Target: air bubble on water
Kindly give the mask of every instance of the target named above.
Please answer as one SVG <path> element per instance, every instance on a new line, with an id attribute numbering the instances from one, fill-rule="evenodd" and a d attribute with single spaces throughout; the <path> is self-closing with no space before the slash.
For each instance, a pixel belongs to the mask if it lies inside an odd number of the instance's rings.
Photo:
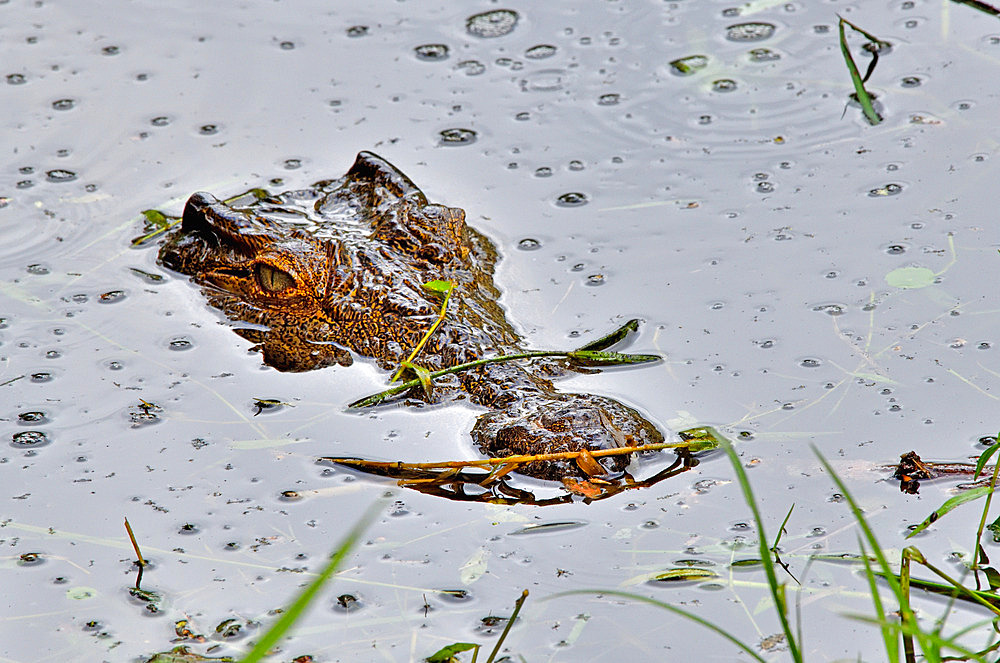
<path id="1" fill-rule="evenodd" d="M 575 207 L 585 205 L 588 201 L 586 194 L 578 192 L 568 192 L 558 196 L 556 200 L 556 205 L 563 207 Z"/>
<path id="2" fill-rule="evenodd" d="M 11 446 L 18 448 L 35 448 L 47 445 L 49 440 L 45 432 L 36 430 L 31 430 L 27 431 L 21 431 L 12 435 Z"/>
<path id="3" fill-rule="evenodd" d="M 550 57 L 556 54 L 557 50 L 555 46 L 544 44 L 540 44 L 530 48 L 525 51 L 525 57 L 529 59 L 542 59 Z"/>
<path id="4" fill-rule="evenodd" d="M 472 35 L 483 38 L 496 38 L 510 33 L 515 27 L 520 16 L 514 10 L 499 9 L 470 16 L 466 22 L 466 29 Z"/>
<path id="5" fill-rule="evenodd" d="M 53 169 L 46 172 L 48 182 L 61 183 L 73 181 L 77 178 L 77 174 L 75 172 L 63 169 Z"/>
<path id="6" fill-rule="evenodd" d="M 727 26 L 725 36 L 728 41 L 742 42 L 753 42 L 766 40 L 772 36 L 776 29 L 775 25 L 763 22 L 749 22 L 745 23 Z"/>
<path id="7" fill-rule="evenodd" d="M 463 128 L 449 128 L 439 132 L 440 140 L 440 145 L 455 146 L 460 146 L 469 145 L 476 142 L 477 134 L 474 130 Z"/>
<path id="8" fill-rule="evenodd" d="M 419 60 L 428 61 L 441 61 L 449 58 L 449 48 L 446 44 L 434 43 L 420 45 L 414 48 L 414 52 Z"/>
<path id="9" fill-rule="evenodd" d="M 463 70 L 467 76 L 474 76 L 482 74 L 485 70 L 485 65 L 481 62 L 477 60 L 466 60 L 458 63 L 457 68 Z"/>

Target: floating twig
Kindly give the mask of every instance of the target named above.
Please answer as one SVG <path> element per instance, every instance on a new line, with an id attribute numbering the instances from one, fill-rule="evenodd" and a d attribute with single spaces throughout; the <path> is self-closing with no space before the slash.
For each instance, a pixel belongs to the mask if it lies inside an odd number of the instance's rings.
<path id="1" fill-rule="evenodd" d="M 128 535 L 137 557 L 138 570 L 135 587 L 139 591 L 144 568 L 147 564 L 141 552 L 127 517 L 124 520 L 124 524 Z"/>

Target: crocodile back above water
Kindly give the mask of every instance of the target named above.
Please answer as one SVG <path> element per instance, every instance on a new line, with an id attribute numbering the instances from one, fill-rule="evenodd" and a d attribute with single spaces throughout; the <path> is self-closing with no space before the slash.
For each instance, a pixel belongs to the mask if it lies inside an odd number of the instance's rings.
<path id="1" fill-rule="evenodd" d="M 185 208 L 181 227 L 161 247 L 158 258 L 166 267 L 192 277 L 211 304 L 234 321 L 237 333 L 255 343 L 267 364 L 284 371 L 303 371 L 352 363 L 352 352 L 375 360 L 385 370 L 397 368 L 436 320 L 441 301 L 422 286 L 437 279 L 455 284 L 445 321 L 432 335 L 416 361 L 430 371 L 520 349 L 521 339 L 506 319 L 492 278 L 497 255 L 490 241 L 466 225 L 464 210 L 429 203 L 423 193 L 402 173 L 379 156 L 363 151 L 345 177 L 321 181 L 306 189 L 265 196 L 244 196 L 229 205 L 204 192 L 192 195 Z M 509 362 L 486 365 L 435 381 L 438 396 L 468 399 L 491 410 L 479 418 L 471 434 L 482 452 L 492 456 L 545 453 L 649 444 L 662 441 L 662 434 L 638 412 L 608 397 L 557 392 L 539 367 Z M 574 463 L 553 461 L 528 464 L 522 472 L 547 479 L 581 473 Z M 620 455 L 603 461 L 609 469 L 620 470 L 627 461 Z"/>

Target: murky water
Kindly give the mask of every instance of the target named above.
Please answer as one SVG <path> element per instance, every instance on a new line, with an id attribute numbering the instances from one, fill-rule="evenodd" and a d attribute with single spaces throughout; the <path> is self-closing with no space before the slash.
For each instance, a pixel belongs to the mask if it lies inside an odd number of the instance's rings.
<path id="1" fill-rule="evenodd" d="M 195 189 L 230 195 L 254 186 L 293 188 L 343 173 L 361 149 L 375 150 L 405 171 L 435 201 L 467 209 L 469 223 L 493 238 L 503 255 L 497 278 L 510 316 L 535 348 L 566 347 L 636 316 L 646 321 L 631 350 L 667 354 L 661 366 L 565 379 L 563 389 L 610 394 L 641 409 L 668 431 L 710 422 L 736 440 L 773 532 L 795 502 L 783 548 L 802 585 L 804 629 L 810 660 L 854 659 L 879 649 L 879 633 L 839 615 L 868 609 L 863 582 L 847 567 L 805 563 L 808 553 L 857 551 L 851 520 L 809 447 L 816 446 L 842 470 L 889 548 L 945 497 L 947 486 L 929 485 L 919 497 L 902 496 L 872 467 L 913 448 L 926 458 L 960 459 L 981 451 L 980 438 L 997 432 L 997 234 L 990 196 L 994 185 L 1000 32 L 994 18 L 954 3 L 899 2 L 887 7 L 793 3 L 556 3 L 501 6 L 481 3 L 127 3 L 108 10 L 95 3 L 0 2 L 4 165 L 0 171 L 0 378 L 7 446 L 0 456 L 4 657 L 12 661 L 136 661 L 185 642 L 200 653 L 236 655 L 304 581 L 369 504 L 391 490 L 388 509 L 278 659 L 419 661 L 450 641 L 494 642 L 482 619 L 507 613 L 523 587 L 533 593 L 507 647 L 527 660 L 605 661 L 613 657 L 732 660 L 735 648 L 666 613 L 597 596 L 544 599 L 559 591 L 583 588 L 628 589 L 683 605 L 756 644 L 779 630 L 755 571 L 729 571 L 730 559 L 751 556 L 756 533 L 725 458 L 716 455 L 673 481 L 597 503 L 538 508 L 453 503 L 316 464 L 322 454 L 419 461 L 474 456 L 467 434 L 478 411 L 460 406 L 347 414 L 345 403 L 382 388 L 385 376 L 368 364 L 292 375 L 264 368 L 187 281 L 155 265 L 155 248 L 131 249 L 143 208 L 173 210 Z M 848 99 L 851 84 L 838 48 L 835 10 L 893 45 L 870 80 L 887 121 L 871 128 Z M 954 554 L 971 546 L 974 515 L 961 514 L 919 539 L 929 560 L 958 571 Z M 164 596 L 156 614 L 127 593 L 135 573 L 122 519 L 128 517 L 151 566 L 142 585 Z M 694 562 L 720 571 L 715 582 L 649 585 L 649 575 Z M 959 610 L 948 619 L 956 628 L 982 616 Z M 260 397 L 286 403 L 255 415 Z M 945 604 L 926 600 L 927 614 L 941 615 Z M 182 637 L 179 620 L 206 641 Z"/>

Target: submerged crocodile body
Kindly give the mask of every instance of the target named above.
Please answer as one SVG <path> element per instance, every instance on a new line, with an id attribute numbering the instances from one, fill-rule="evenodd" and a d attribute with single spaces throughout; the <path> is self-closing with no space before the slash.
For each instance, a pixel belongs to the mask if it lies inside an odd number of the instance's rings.
<path id="1" fill-rule="evenodd" d="M 236 332 L 257 344 L 265 363 L 283 371 L 303 371 L 352 363 L 352 353 L 371 358 L 383 369 L 395 369 L 420 341 L 436 319 L 441 302 L 422 285 L 438 279 L 455 283 L 446 317 L 415 361 L 431 371 L 495 354 L 517 352 L 522 341 L 504 316 L 492 278 L 497 255 L 489 240 L 466 225 L 463 210 L 429 203 L 424 195 L 405 175 L 379 156 L 363 151 L 345 177 L 318 182 L 309 188 L 227 205 L 204 193 L 194 193 L 186 204 L 181 229 L 170 236 L 158 253 L 161 263 L 198 283 L 210 304 L 236 322 Z M 662 441 L 662 434 L 636 410 L 608 397 L 556 391 L 542 369 L 529 363 L 492 363 L 437 380 L 435 395 L 446 398 L 466 398 L 490 410 L 479 417 L 470 435 L 483 453 L 493 457 L 644 445 Z M 582 473 L 576 464 L 561 460 L 530 463 L 519 472 L 553 480 Z M 627 455 L 601 460 L 610 471 L 620 471 L 627 462 Z"/>

